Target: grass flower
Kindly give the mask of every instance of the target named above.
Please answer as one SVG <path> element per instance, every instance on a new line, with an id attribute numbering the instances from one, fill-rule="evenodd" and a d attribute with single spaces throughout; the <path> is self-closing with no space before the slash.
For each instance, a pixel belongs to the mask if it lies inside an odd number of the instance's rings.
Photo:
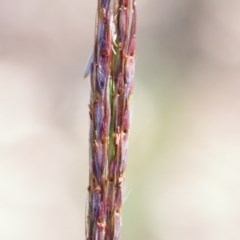
<path id="1" fill-rule="evenodd" d="M 136 24 L 136 0 L 98 0 L 97 16 L 96 21 L 94 50 L 85 75 L 90 73 L 91 83 L 91 92 L 89 108 L 90 120 L 90 158 L 89 181 L 89 195 L 86 238 L 88 240 L 120 240 L 121 212 L 123 195 L 124 177 L 126 162 L 128 143 L 130 108 L 130 101 L 133 89 L 133 83 L 135 63 L 135 46 Z"/>

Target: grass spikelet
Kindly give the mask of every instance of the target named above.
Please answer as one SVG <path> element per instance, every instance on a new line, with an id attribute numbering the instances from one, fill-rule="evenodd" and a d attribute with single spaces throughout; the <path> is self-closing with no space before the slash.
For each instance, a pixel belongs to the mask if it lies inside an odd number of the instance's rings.
<path id="1" fill-rule="evenodd" d="M 136 24 L 136 0 L 98 0 L 94 49 L 91 61 L 85 74 L 90 73 L 91 85 L 91 92 L 89 108 L 90 118 L 90 158 L 89 181 L 89 195 L 86 240 L 120 240 L 121 212 L 123 197 L 124 175 L 126 167 L 126 162 L 128 143 L 130 108 L 130 99 L 132 94 L 135 63 L 135 46 Z"/>

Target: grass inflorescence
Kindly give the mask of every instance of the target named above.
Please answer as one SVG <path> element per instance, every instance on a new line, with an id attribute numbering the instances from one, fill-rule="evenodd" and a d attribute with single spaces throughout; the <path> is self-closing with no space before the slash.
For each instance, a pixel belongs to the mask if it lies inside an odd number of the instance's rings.
<path id="1" fill-rule="evenodd" d="M 89 107 L 90 119 L 90 159 L 89 182 L 89 195 L 86 240 L 118 240 L 120 237 L 121 211 L 123 196 L 124 175 L 126 166 L 126 162 L 128 142 L 130 110 L 130 101 L 133 89 L 133 82 L 135 63 L 135 46 L 136 24 L 136 0 L 98 0 L 94 49 L 89 67 L 91 82 L 91 94 Z"/>

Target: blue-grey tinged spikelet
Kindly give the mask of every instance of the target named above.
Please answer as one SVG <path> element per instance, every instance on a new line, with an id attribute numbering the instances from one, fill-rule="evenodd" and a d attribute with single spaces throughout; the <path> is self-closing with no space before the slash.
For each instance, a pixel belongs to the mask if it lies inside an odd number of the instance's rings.
<path id="1" fill-rule="evenodd" d="M 132 94 L 135 63 L 135 46 L 136 24 L 136 0 L 98 0 L 94 49 L 90 64 L 88 66 L 85 75 L 91 74 L 91 94 L 89 107 L 90 121 L 90 159 L 89 182 L 89 195 L 86 240 L 120 240 L 121 211 L 123 195 L 124 175 L 126 165 L 128 133 L 129 133 L 130 99 Z"/>

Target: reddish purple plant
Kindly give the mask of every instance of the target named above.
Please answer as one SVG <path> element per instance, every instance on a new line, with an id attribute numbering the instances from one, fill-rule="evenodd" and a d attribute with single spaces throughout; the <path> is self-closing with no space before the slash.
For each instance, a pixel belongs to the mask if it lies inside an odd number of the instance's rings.
<path id="1" fill-rule="evenodd" d="M 90 111 L 90 160 L 89 183 L 89 197 L 86 240 L 118 240 L 120 237 L 121 213 L 123 194 L 124 172 L 125 174 L 129 128 L 130 106 L 130 100 L 133 89 L 133 82 L 135 63 L 135 45 L 136 23 L 136 0 L 98 0 L 98 9 L 96 22 L 96 26 L 94 50 L 91 62 L 88 69 L 91 75 L 91 95 L 89 107 Z"/>

